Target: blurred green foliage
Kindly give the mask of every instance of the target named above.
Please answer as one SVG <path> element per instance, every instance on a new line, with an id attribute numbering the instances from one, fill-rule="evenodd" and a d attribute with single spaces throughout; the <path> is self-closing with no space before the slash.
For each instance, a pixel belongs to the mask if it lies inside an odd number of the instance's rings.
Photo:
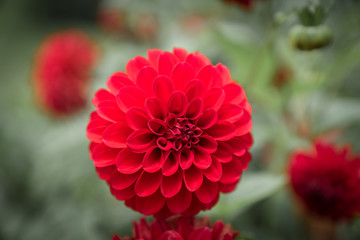
<path id="1" fill-rule="evenodd" d="M 287 186 L 286 168 L 288 155 L 292 150 L 309 145 L 314 137 L 326 134 L 335 135 L 338 143 L 351 142 L 356 151 L 360 151 L 360 80 L 360 2 L 353 0 L 321 1 L 329 11 L 325 22 L 332 32 L 335 39 L 331 45 L 321 49 L 305 52 L 293 48 L 289 42 L 289 29 L 298 23 L 296 12 L 311 1 L 257 0 L 252 11 L 244 11 L 234 5 L 227 5 L 218 0 L 179 1 L 171 0 L 123 0 L 85 1 L 1 0 L 0 5 L 0 228 L 0 239 L 109 239 L 114 232 L 122 236 L 131 233 L 131 221 L 137 219 L 139 215 L 125 207 L 111 196 L 105 182 L 98 179 L 88 154 L 85 130 L 89 114 L 92 109 L 89 96 L 89 107 L 77 115 L 62 119 L 54 119 L 38 108 L 34 100 L 30 77 L 34 54 L 42 40 L 47 34 L 66 28 L 80 28 L 94 38 L 102 51 L 102 57 L 94 72 L 91 93 L 105 85 L 106 78 L 114 72 L 124 70 L 126 61 L 136 55 L 145 55 L 148 48 L 171 50 L 173 46 L 183 47 L 190 51 L 198 50 L 210 58 L 213 63 L 222 62 L 229 67 L 233 78 L 243 86 L 253 107 L 254 135 L 255 143 L 252 149 L 253 160 L 235 192 L 221 197 L 217 206 L 211 211 L 201 214 L 209 214 L 214 220 L 221 218 L 230 223 L 245 236 L 251 239 L 307 239 L 307 223 L 297 206 Z M 98 10 L 106 7 L 125 12 L 132 34 L 121 32 L 110 34 L 101 30 L 96 20 Z M 135 33 L 144 28 L 137 28 L 137 22 L 144 13 L 154 15 L 158 24 L 154 27 L 155 35 L 143 38 Z M 338 239 L 360 239 L 360 219 L 339 226 Z M 278 71 L 290 71 L 285 82 L 276 78 Z"/>

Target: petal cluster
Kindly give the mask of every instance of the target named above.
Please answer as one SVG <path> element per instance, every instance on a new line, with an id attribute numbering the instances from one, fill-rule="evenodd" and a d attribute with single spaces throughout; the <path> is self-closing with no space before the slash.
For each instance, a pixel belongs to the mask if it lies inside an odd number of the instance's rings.
<path id="1" fill-rule="evenodd" d="M 292 155 L 288 171 L 292 188 L 294 192 L 309 212 L 320 217 L 327 218 L 336 221 L 344 219 L 350 219 L 360 212 L 360 157 L 352 157 L 348 147 L 338 148 L 335 146 L 318 140 L 315 144 L 314 149 L 310 151 L 297 151 Z"/>
<path id="2" fill-rule="evenodd" d="M 87 97 L 87 88 L 92 70 L 98 55 L 97 47 L 85 33 L 75 30 L 68 30 L 55 33 L 47 37 L 41 45 L 36 57 L 33 74 L 36 97 L 44 109 L 56 115 L 67 115 L 75 112 L 85 106 Z"/>
<path id="3" fill-rule="evenodd" d="M 108 90 L 102 88 L 96 92 L 93 101 L 96 111 L 92 112 L 87 129 L 87 136 L 91 142 L 90 147 L 90 155 L 100 178 L 108 182 L 112 194 L 119 200 L 124 200 L 126 205 L 143 214 L 163 218 L 176 214 L 193 215 L 204 209 L 210 209 L 218 200 L 220 192 L 226 193 L 232 191 L 240 179 L 243 170 L 247 169 L 251 156 L 248 151 L 252 144 L 251 127 L 252 129 L 251 108 L 242 87 L 232 80 L 228 69 L 222 64 L 213 66 L 205 56 L 199 53 L 190 53 L 180 48 L 174 48 L 173 53 L 154 49 L 148 51 L 148 58 L 137 56 L 127 63 L 125 72 L 116 72 L 107 81 Z"/>
<path id="4" fill-rule="evenodd" d="M 139 222 L 133 222 L 133 237 L 129 237 L 121 238 L 116 235 L 113 236 L 112 240 L 182 240 L 234 240 L 239 233 L 232 231 L 231 225 L 226 225 L 220 220 L 216 221 L 212 227 L 210 225 L 209 217 L 205 217 L 197 219 L 193 217 L 187 218 L 179 217 L 163 220 L 155 220 L 148 224 L 144 218 L 141 218 Z"/>

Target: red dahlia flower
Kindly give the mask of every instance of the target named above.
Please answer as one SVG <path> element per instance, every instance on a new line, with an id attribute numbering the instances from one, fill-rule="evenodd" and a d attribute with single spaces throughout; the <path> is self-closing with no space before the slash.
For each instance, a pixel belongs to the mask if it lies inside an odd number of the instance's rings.
<path id="1" fill-rule="evenodd" d="M 254 0 L 222 0 L 229 3 L 235 3 L 239 5 L 241 7 L 245 9 L 246 9 L 250 10 L 253 6 L 254 2 Z"/>
<path id="2" fill-rule="evenodd" d="M 210 228 L 210 222 L 208 217 L 204 217 L 199 219 L 192 217 L 188 218 L 180 217 L 172 218 L 166 220 L 155 220 L 149 225 L 146 221 L 144 217 L 140 219 L 139 223 L 133 222 L 133 237 L 129 237 L 121 238 L 116 235 L 111 240 L 231 240 L 235 239 L 239 232 L 232 231 L 231 225 L 226 225 L 220 220 L 216 221 L 214 225 Z"/>
<path id="3" fill-rule="evenodd" d="M 291 185 L 295 193 L 299 199 L 308 210 L 310 212 L 320 217 L 327 218 L 337 221 L 338 220 L 352 218 L 355 214 L 360 213 L 360 157 L 352 157 L 348 147 L 338 149 L 333 145 L 317 141 L 315 144 L 315 150 L 306 152 L 298 151 L 292 155 L 289 167 L 289 172 Z"/>
<path id="4" fill-rule="evenodd" d="M 36 96 L 43 107 L 49 111 L 56 115 L 67 115 L 77 111 L 86 105 L 87 93 L 87 88 L 89 81 L 91 72 L 97 57 L 97 49 L 95 45 L 88 36 L 81 32 L 76 30 L 68 30 L 55 33 L 46 38 L 40 47 L 35 61 L 34 76 L 33 75 L 35 86 Z"/>
<path id="5" fill-rule="evenodd" d="M 148 51 L 148 59 L 138 56 L 130 60 L 126 66 L 126 73 L 120 72 L 114 73 L 106 83 L 110 91 L 103 89 L 98 90 L 93 99 L 93 104 L 97 109 L 91 114 L 86 136 L 90 139 L 90 154 L 100 178 L 108 181 L 112 194 L 119 200 L 125 200 L 125 204 L 143 214 L 164 218 L 174 214 L 193 215 L 202 210 L 211 208 L 218 200 L 219 192 L 231 192 L 236 186 L 242 173 L 247 167 L 251 157 L 248 150 L 252 144 L 251 127 L 251 108 L 241 86 L 232 80 L 228 69 L 222 64 L 213 66 L 205 56 L 197 52 L 188 54 L 184 49 L 175 48 L 173 53 L 154 49 Z"/>

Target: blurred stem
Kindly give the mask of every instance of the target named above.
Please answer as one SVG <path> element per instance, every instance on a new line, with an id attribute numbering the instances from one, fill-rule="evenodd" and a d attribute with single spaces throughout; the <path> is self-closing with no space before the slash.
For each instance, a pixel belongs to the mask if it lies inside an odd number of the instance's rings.
<path id="1" fill-rule="evenodd" d="M 309 217 L 308 220 L 308 225 L 309 239 L 312 240 L 337 240 L 337 225 L 335 222 L 328 220 L 321 219 L 317 218 Z"/>
<path id="2" fill-rule="evenodd" d="M 281 26 L 285 23 L 289 21 L 292 17 L 296 15 L 296 9 L 291 9 L 290 11 L 284 12 L 275 13 L 274 18 L 272 22 L 268 28 L 267 33 L 265 37 L 265 39 L 262 45 L 256 55 L 249 69 L 249 72 L 247 78 L 246 78 L 248 82 L 252 82 L 256 79 L 257 75 L 260 71 L 258 71 L 262 64 L 266 50 L 271 49 L 272 49 L 274 40 L 278 29 Z"/>
<path id="3" fill-rule="evenodd" d="M 259 71 L 258 69 L 260 68 L 263 62 L 264 57 L 265 53 L 268 48 L 270 49 L 272 45 L 273 37 L 275 31 L 277 27 L 276 28 L 276 24 L 272 23 L 267 32 L 265 40 L 261 47 L 257 53 L 249 69 L 250 69 L 248 74 L 247 79 L 246 77 L 247 82 L 253 83 L 256 79 L 257 75 Z"/>

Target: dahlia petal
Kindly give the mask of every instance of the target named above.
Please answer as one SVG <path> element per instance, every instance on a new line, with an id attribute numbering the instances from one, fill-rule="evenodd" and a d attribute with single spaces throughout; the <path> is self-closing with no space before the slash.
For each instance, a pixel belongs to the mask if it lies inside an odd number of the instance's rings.
<path id="1" fill-rule="evenodd" d="M 252 158 L 251 154 L 248 152 L 246 152 L 243 156 L 239 157 L 242 167 L 242 170 L 247 170 L 249 164 Z"/>
<path id="2" fill-rule="evenodd" d="M 108 182 L 110 186 L 117 190 L 122 190 L 127 188 L 131 186 L 138 178 L 141 172 L 142 171 L 138 171 L 132 174 L 124 174 L 120 173 L 117 171 L 116 170 L 110 178 Z"/>
<path id="3" fill-rule="evenodd" d="M 184 93 L 186 94 L 188 101 L 190 101 L 194 98 L 197 97 L 201 98 L 205 90 L 204 83 L 201 81 L 197 79 L 195 79 L 191 81 L 185 86 Z"/>
<path id="4" fill-rule="evenodd" d="M 193 67 L 195 72 L 197 73 L 204 67 L 211 64 L 210 60 L 205 56 L 203 54 L 196 52 L 188 54 L 188 55 L 185 60 L 187 62 Z"/>
<path id="5" fill-rule="evenodd" d="M 158 239 L 160 240 L 184 240 L 182 236 L 177 232 L 173 230 L 170 230 L 165 232 L 160 236 L 162 237 Z"/>
<path id="6" fill-rule="evenodd" d="M 205 93 L 204 100 L 204 109 L 207 109 L 212 108 L 216 110 L 218 110 L 222 105 L 224 101 L 225 97 L 225 93 L 223 89 L 219 88 L 211 88 Z"/>
<path id="7" fill-rule="evenodd" d="M 163 222 L 157 221 L 153 221 L 150 226 L 150 230 L 152 239 L 160 239 L 160 238 L 162 234 L 164 229 L 163 227 L 164 227 L 162 223 Z M 163 209 L 166 208 L 166 205 L 165 205 Z"/>
<path id="8" fill-rule="evenodd" d="M 153 173 L 156 172 L 160 170 L 163 163 L 163 158 L 162 151 L 157 147 L 155 146 L 148 151 L 147 151 L 143 159 L 142 166 L 145 172 Z"/>
<path id="9" fill-rule="evenodd" d="M 165 158 L 164 164 L 163 164 L 162 168 L 162 172 L 164 176 L 170 176 L 177 172 L 177 171 L 179 167 L 179 162 L 177 154 L 175 154 L 172 152 L 170 152 Z"/>
<path id="10" fill-rule="evenodd" d="M 125 240 L 121 238 L 117 235 L 113 235 L 111 240 Z"/>
<path id="11" fill-rule="evenodd" d="M 146 112 L 142 109 L 138 107 L 131 107 L 126 113 L 126 120 L 128 125 L 133 129 L 138 129 L 147 128 L 147 123 L 149 118 Z"/>
<path id="12" fill-rule="evenodd" d="M 176 173 L 170 176 L 163 176 L 160 188 L 162 195 L 166 198 L 170 198 L 175 196 L 180 190 L 182 186 L 182 177 L 178 170 Z"/>
<path id="13" fill-rule="evenodd" d="M 200 169 L 199 170 L 196 166 L 192 165 L 189 169 L 183 170 L 183 177 L 186 188 L 191 192 L 193 192 L 197 190 L 201 185 L 203 181 L 203 175 Z"/>
<path id="14" fill-rule="evenodd" d="M 100 179 L 105 180 L 109 180 L 110 178 L 116 170 L 116 166 L 114 165 L 109 165 L 111 166 L 103 167 L 95 167 L 95 169 Z"/>
<path id="15" fill-rule="evenodd" d="M 158 98 L 162 100 L 164 102 L 168 102 L 168 100 L 171 94 L 174 90 L 174 86 L 172 80 L 167 76 L 161 75 L 157 77 L 156 77 L 153 83 L 153 95 Z"/>
<path id="16" fill-rule="evenodd" d="M 159 119 L 150 119 L 147 124 L 150 131 L 155 134 L 160 136 L 164 134 L 167 130 L 167 127 L 164 121 Z"/>
<path id="17" fill-rule="evenodd" d="M 187 148 L 183 148 L 180 153 L 180 167 L 184 170 L 189 168 L 192 164 L 194 160 L 194 152 L 191 150 Z"/>
<path id="18" fill-rule="evenodd" d="M 134 187 L 132 186 L 129 187 L 125 189 L 120 190 L 116 190 L 116 189 L 110 186 L 110 190 L 113 196 L 115 196 L 116 199 L 121 201 L 130 199 L 134 197 L 135 195 Z"/>
<path id="19" fill-rule="evenodd" d="M 236 127 L 236 135 L 238 136 L 246 134 L 250 132 L 252 128 L 252 125 L 251 116 L 247 111 L 243 111 L 243 115 L 242 115 L 241 119 L 234 123 Z"/>
<path id="20" fill-rule="evenodd" d="M 136 82 L 137 86 L 142 89 L 149 94 L 152 94 L 152 89 L 154 80 L 157 76 L 158 75 L 156 70 L 153 67 L 147 66 L 145 67 L 144 67 L 140 70 L 138 76 L 137 74 Z"/>
<path id="21" fill-rule="evenodd" d="M 237 234 L 227 233 L 223 236 L 223 240 L 234 240 L 236 238 Z"/>
<path id="22" fill-rule="evenodd" d="M 217 145 L 218 147 L 217 141 L 212 137 L 208 135 L 203 135 L 199 137 L 199 142 L 197 147 L 202 149 L 203 150 L 209 153 L 214 153 L 217 149 Z"/>
<path id="23" fill-rule="evenodd" d="M 154 215 L 155 218 L 160 219 L 166 219 L 172 216 L 173 216 L 173 214 L 168 208 L 166 204 L 165 204 L 162 209 L 155 214 Z M 153 239 L 157 239 L 159 238 L 155 238 Z"/>
<path id="24" fill-rule="evenodd" d="M 147 55 L 150 63 L 155 69 L 158 69 L 158 62 L 160 54 L 164 51 L 157 49 L 150 49 L 147 51 Z"/>
<path id="25" fill-rule="evenodd" d="M 226 142 L 232 149 L 233 154 L 237 156 L 241 156 L 246 153 L 246 149 L 250 148 L 251 144 L 250 146 L 248 145 L 249 143 L 244 141 L 244 136 L 248 136 L 249 135 L 244 135 L 242 136 L 237 136 L 233 138 Z M 247 138 L 246 140 L 248 140 Z"/>
<path id="26" fill-rule="evenodd" d="M 159 57 L 158 64 L 158 71 L 159 75 L 165 75 L 170 77 L 174 67 L 179 61 L 177 57 L 173 54 L 169 52 L 162 52 Z"/>
<path id="27" fill-rule="evenodd" d="M 240 103 L 240 106 L 249 113 L 251 114 L 252 112 L 252 108 L 249 102 L 248 103 L 246 99 L 244 100 Z"/>
<path id="28" fill-rule="evenodd" d="M 232 82 L 231 75 L 229 70 L 226 66 L 221 63 L 219 63 L 215 66 L 222 80 L 222 85 L 224 85 L 228 84 Z"/>
<path id="29" fill-rule="evenodd" d="M 152 133 L 147 129 L 139 129 L 141 130 L 136 130 L 129 135 L 127 139 L 126 145 L 131 149 L 137 152 L 146 152 L 149 148 L 155 144 L 154 137 Z"/>
<path id="30" fill-rule="evenodd" d="M 185 49 L 176 47 L 174 47 L 173 50 L 174 55 L 181 61 L 185 61 L 186 56 L 187 58 L 188 53 Z"/>
<path id="31" fill-rule="evenodd" d="M 167 206 L 172 213 L 174 214 L 178 214 L 183 212 L 189 208 L 191 204 L 192 200 L 192 193 L 188 191 L 186 187 L 184 185 L 180 190 L 178 194 L 173 197 L 166 200 Z"/>
<path id="32" fill-rule="evenodd" d="M 126 147 L 126 143 L 128 136 L 134 131 L 126 124 L 128 123 L 120 122 L 119 123 L 115 123 L 108 126 L 104 131 L 102 137 L 103 140 L 106 145 L 112 148 L 122 148 Z"/>
<path id="33" fill-rule="evenodd" d="M 93 111 L 90 113 L 90 117 L 89 120 L 91 120 L 100 119 L 101 117 L 95 112 L 97 111 Z"/>
<path id="34" fill-rule="evenodd" d="M 204 205 L 202 209 L 204 210 L 208 210 L 215 206 L 217 203 L 220 197 L 220 193 L 218 192 L 215 197 L 214 200 L 207 204 L 204 204 Z M 219 186 L 219 183 L 218 184 Z"/>
<path id="35" fill-rule="evenodd" d="M 136 172 L 141 169 L 142 166 L 143 154 L 139 154 L 132 152 L 129 148 L 125 148 L 121 150 L 117 156 L 116 161 L 116 165 L 119 172 L 125 174 L 131 174 Z"/>
<path id="36" fill-rule="evenodd" d="M 220 142 L 219 140 L 217 150 L 212 156 L 219 160 L 222 163 L 226 163 L 231 161 L 233 156 L 233 147 L 227 142 Z M 234 138 L 230 140 L 231 142 Z M 235 144 L 234 144 L 235 146 L 237 145 Z"/>
<path id="37" fill-rule="evenodd" d="M 245 99 L 245 93 L 242 87 L 236 83 L 235 82 L 227 84 L 223 87 L 225 94 L 225 98 L 224 102 L 226 103 L 239 104 Z"/>
<path id="38" fill-rule="evenodd" d="M 152 98 L 147 98 L 145 103 L 146 109 L 147 112 L 150 117 L 158 119 L 165 119 L 166 115 L 166 111 L 164 107 L 162 102 L 157 98 L 151 97 Z"/>
<path id="39" fill-rule="evenodd" d="M 115 159 L 117 156 L 119 152 L 119 149 L 115 149 L 107 147 L 104 143 L 98 143 L 91 152 L 91 156 L 95 166 L 98 167 L 104 167 L 115 164 Z"/>
<path id="40" fill-rule="evenodd" d="M 209 181 L 209 180 L 205 178 L 201 186 L 198 190 L 195 191 L 195 193 L 197 197 L 201 202 L 206 204 L 210 203 L 217 197 L 218 191 L 218 183 L 216 182 Z"/>
<path id="41" fill-rule="evenodd" d="M 194 149 L 194 160 L 193 162 L 196 167 L 201 169 L 205 169 L 209 167 L 210 167 L 212 161 L 211 156 L 209 152 L 202 148 L 198 148 L 198 147 Z"/>
<path id="42" fill-rule="evenodd" d="M 232 161 L 228 163 L 223 163 L 222 166 L 223 170 L 223 174 L 220 180 L 221 183 L 228 184 L 234 183 L 235 181 L 239 180 L 241 176 L 242 170 L 241 162 L 238 157 L 234 156 Z"/>
<path id="43" fill-rule="evenodd" d="M 136 181 L 134 189 L 136 194 L 140 197 L 145 197 L 149 196 L 154 193 L 159 189 L 162 179 L 162 175 L 160 171 L 154 173 L 150 173 L 143 171 L 139 178 Z"/>
<path id="44" fill-rule="evenodd" d="M 144 66 L 149 66 L 150 64 L 147 59 L 141 56 L 137 56 L 132 59 L 128 61 L 126 65 L 125 70 L 126 73 L 133 82 L 136 82 L 136 79 L 139 72 Z"/>
<path id="45" fill-rule="evenodd" d="M 200 117 L 197 122 L 197 126 L 202 129 L 207 129 L 213 126 L 217 121 L 217 114 L 216 110 L 212 109 L 207 109 L 209 110 L 204 111 Z"/>
<path id="46" fill-rule="evenodd" d="M 234 191 L 235 190 L 238 183 L 240 179 L 240 177 L 238 180 L 230 184 L 224 184 L 220 182 L 219 183 L 219 188 L 220 192 L 225 193 L 229 193 Z"/>
<path id="47" fill-rule="evenodd" d="M 208 66 L 204 66 L 198 73 L 196 77 L 198 79 L 202 81 L 203 81 L 205 88 L 222 87 L 222 80 L 220 76 L 220 75 L 215 67 L 211 65 L 206 65 Z"/>
<path id="48" fill-rule="evenodd" d="M 213 157 L 212 159 L 212 163 L 209 168 L 203 170 L 203 173 L 206 178 L 213 182 L 218 182 L 222 175 L 222 166 L 219 160 L 216 159 L 218 158 Z"/>
<path id="49" fill-rule="evenodd" d="M 123 112 L 127 112 L 131 107 L 138 107 L 143 108 L 144 106 L 145 98 L 145 94 L 140 88 L 136 87 L 124 87 L 119 90 L 116 98 L 118 106 Z"/>
<path id="50" fill-rule="evenodd" d="M 192 67 L 189 63 L 185 62 L 179 62 L 174 68 L 172 72 L 171 77 L 173 81 L 175 89 L 179 90 L 183 90 L 187 83 L 194 79 L 195 75 L 194 71 Z"/>
<path id="51" fill-rule="evenodd" d="M 96 111 L 101 117 L 109 121 L 114 122 L 125 121 L 125 116 L 124 112 L 121 111 L 115 101 L 103 101 L 99 103 L 99 104 Z"/>
<path id="52" fill-rule="evenodd" d="M 233 123 L 241 119 L 244 113 L 244 111 L 239 105 L 231 104 L 223 104 L 219 110 L 218 111 L 218 120 L 226 120 L 232 123 Z"/>
<path id="53" fill-rule="evenodd" d="M 111 93 L 105 89 L 99 89 L 94 95 L 93 99 L 92 97 L 92 102 L 95 107 L 98 107 L 99 103 L 103 101 L 115 101 L 115 96 Z"/>
<path id="54" fill-rule="evenodd" d="M 116 72 L 110 76 L 107 80 L 106 85 L 111 92 L 116 95 L 120 89 L 126 86 L 135 86 L 134 82 L 131 81 L 125 73 L 121 72 Z"/>
<path id="55" fill-rule="evenodd" d="M 171 141 L 167 141 L 169 140 L 165 137 L 159 137 L 156 141 L 156 145 L 163 151 L 167 152 L 168 151 L 172 148 L 173 145 Z"/>
<path id="56" fill-rule="evenodd" d="M 214 240 L 223 240 L 222 238 L 223 232 L 227 231 L 224 228 L 224 224 L 222 220 L 219 220 L 215 222 L 212 228 L 212 236 Z"/>
<path id="57" fill-rule="evenodd" d="M 162 195 L 159 189 L 158 191 L 151 195 L 146 197 L 136 197 L 135 200 L 135 209 L 136 209 L 141 213 L 145 215 L 150 215 L 154 214 L 162 209 L 165 203 L 165 199 Z"/>
<path id="58" fill-rule="evenodd" d="M 203 106 L 204 107 L 202 99 L 198 98 L 193 98 L 190 102 L 187 108 L 186 113 L 186 117 L 191 120 L 197 119 L 201 114 L 203 110 Z"/>
<path id="59" fill-rule="evenodd" d="M 212 240 L 212 234 L 211 229 L 210 229 L 207 227 L 201 227 L 196 229 L 190 234 L 189 239 L 194 240 Z"/>
<path id="60" fill-rule="evenodd" d="M 90 119 L 90 120 L 87 126 L 86 133 L 87 138 L 91 141 L 99 143 L 102 141 L 102 134 L 106 127 L 110 125 L 112 123 L 100 117 L 99 117 L 97 118 Z M 93 114 L 94 112 L 97 116 L 97 114 L 94 110 Z"/>
<path id="61" fill-rule="evenodd" d="M 180 117 L 184 115 L 186 111 L 187 107 L 187 99 L 183 92 L 181 92 L 177 91 L 172 93 L 169 99 L 168 106 L 168 112 L 173 113 L 177 116 Z"/>
<path id="62" fill-rule="evenodd" d="M 89 153 L 90 157 L 91 159 L 92 157 L 92 153 L 94 150 L 100 143 L 92 142 L 90 142 L 89 147 L 90 155 Z"/>
<path id="63" fill-rule="evenodd" d="M 148 226 L 145 218 L 141 218 L 137 224 L 136 221 L 133 225 L 133 228 L 134 236 L 136 239 L 141 238 L 150 238 L 151 236 L 150 230 Z"/>
<path id="64" fill-rule="evenodd" d="M 234 137 L 236 132 L 236 128 L 235 125 L 226 121 L 218 121 L 216 124 L 206 130 L 207 134 L 211 136 L 215 139 L 219 141 L 225 141 L 230 139 Z"/>

